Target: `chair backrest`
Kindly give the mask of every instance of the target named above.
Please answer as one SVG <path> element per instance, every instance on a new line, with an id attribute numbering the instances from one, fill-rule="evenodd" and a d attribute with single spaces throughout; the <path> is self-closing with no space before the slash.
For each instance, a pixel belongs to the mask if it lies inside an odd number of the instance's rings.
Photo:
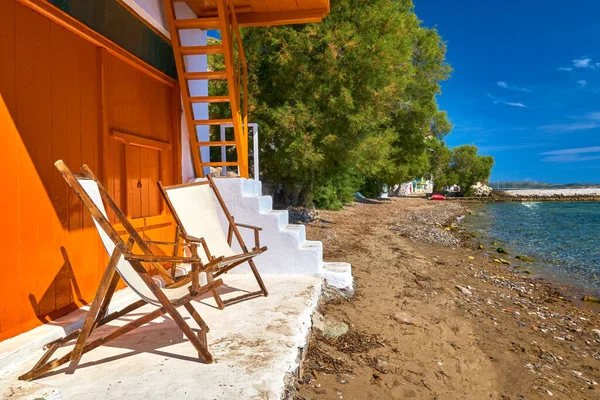
<path id="1" fill-rule="evenodd" d="M 133 267 L 129 261 L 126 260 L 122 254 L 116 268 L 124 282 L 135 292 L 147 302 L 156 303 L 156 298 L 147 285 Z M 108 218 L 97 183 L 93 180 L 82 178 L 77 178 L 79 182 L 88 196 L 105 218 Z M 94 217 L 94 222 L 104 246 L 109 256 L 112 254 L 117 244 L 111 238 L 100 223 Z"/>
<path id="2" fill-rule="evenodd" d="M 110 223 L 108 217 L 101 192 L 105 190 L 85 165 L 81 167 L 85 176 L 73 174 L 62 160 L 58 160 L 55 165 L 71 188 L 80 199 L 91 215 L 106 251 L 110 257 L 118 245 L 122 253 L 116 268 L 124 282 L 145 301 L 156 304 L 157 299 L 150 289 L 133 267 L 130 262 L 125 259 L 124 255 L 131 253 L 127 245 Z M 127 230 L 133 229 L 132 238 L 136 244 L 141 245 L 147 253 L 149 250 L 128 220 L 122 221 L 122 213 L 111 201 L 111 208 L 118 213 L 118 218 L 121 222 L 125 222 Z"/>
<path id="3" fill-rule="evenodd" d="M 166 202 L 172 214 L 185 234 L 193 236 L 197 238 L 204 238 L 211 255 L 215 257 L 223 256 L 227 257 L 237 254 L 231 249 L 221 225 L 213 195 L 213 189 L 208 181 L 167 187 L 161 187 L 161 190 L 165 197 Z M 209 262 L 208 258 L 203 249 L 200 249 L 200 256 L 204 262 Z"/>

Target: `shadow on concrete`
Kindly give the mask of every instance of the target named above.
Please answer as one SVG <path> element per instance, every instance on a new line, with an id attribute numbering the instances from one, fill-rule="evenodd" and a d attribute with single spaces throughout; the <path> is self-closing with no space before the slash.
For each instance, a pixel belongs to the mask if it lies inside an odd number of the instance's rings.
<path id="1" fill-rule="evenodd" d="M 47 323 L 66 314 L 78 310 L 82 304 L 87 304 L 83 297 L 76 279 L 65 247 L 61 247 L 60 249 L 64 262 L 46 291 L 38 300 L 31 292 L 28 297 L 32 307 L 34 310 L 38 319 L 43 323 Z M 54 309 L 54 305 L 59 302 L 66 304 Z M 50 309 L 50 312 L 43 312 L 43 309 Z"/>

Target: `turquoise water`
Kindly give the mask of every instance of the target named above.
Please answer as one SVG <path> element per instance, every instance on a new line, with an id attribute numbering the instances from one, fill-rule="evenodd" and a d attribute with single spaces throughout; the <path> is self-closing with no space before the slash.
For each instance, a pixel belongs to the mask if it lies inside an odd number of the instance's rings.
<path id="1" fill-rule="evenodd" d="M 600 296 L 600 202 L 527 202 L 525 203 L 491 203 L 472 208 L 476 213 L 464 219 L 465 228 L 470 232 L 476 231 L 481 242 L 488 248 L 492 248 L 491 242 L 495 241 L 512 253 L 506 257 L 515 265 L 522 265 L 540 276 L 575 286 L 596 297 Z M 535 257 L 535 265 L 530 266 L 513 258 L 518 254 Z"/>

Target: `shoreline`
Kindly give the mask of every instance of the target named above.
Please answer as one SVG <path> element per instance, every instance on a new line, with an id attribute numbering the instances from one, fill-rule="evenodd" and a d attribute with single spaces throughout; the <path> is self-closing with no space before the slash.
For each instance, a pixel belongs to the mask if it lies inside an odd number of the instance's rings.
<path id="1" fill-rule="evenodd" d="M 571 399 L 596 398 L 600 373 L 600 316 L 597 311 L 579 307 L 554 284 L 498 264 L 482 251 L 463 247 L 450 239 L 459 235 L 447 223 L 465 212 L 465 204 L 394 198 L 349 206 L 341 212 L 320 211 L 320 220 L 307 225 L 309 238 L 324 241 L 327 259 L 351 261 L 356 283 L 356 296 L 350 299 L 329 295 L 318 310 L 326 318 L 345 323 L 349 332 L 333 340 L 314 328 L 302 375 L 296 386 L 297 399 L 428 398 L 547 398 L 551 395 Z"/>
<path id="2" fill-rule="evenodd" d="M 446 200 L 472 202 L 553 202 L 557 201 L 564 202 L 600 202 L 600 189 L 525 189 L 523 190 L 493 190 L 489 197 L 447 197 Z"/>
<path id="3" fill-rule="evenodd" d="M 476 203 L 501 202 L 600 202 L 600 196 L 562 196 L 558 195 L 552 196 L 500 196 L 496 193 L 489 197 L 447 197 L 446 201 L 462 202 L 469 203 L 469 202 Z"/>
<path id="4" fill-rule="evenodd" d="M 529 277 L 536 280 L 541 284 L 548 285 L 548 289 L 556 291 L 569 300 L 576 306 L 584 309 L 588 309 L 600 313 L 600 304 L 584 301 L 584 297 L 598 298 L 600 293 L 592 293 L 590 289 L 585 287 L 583 282 L 579 282 L 562 280 L 557 277 L 548 276 L 542 272 L 545 267 L 544 263 L 538 260 L 529 254 L 514 253 L 510 247 L 497 238 L 485 237 L 492 240 L 496 245 L 481 251 L 491 259 L 508 259 L 511 265 L 502 265 L 508 270 L 516 274 L 530 272 Z M 479 245 L 490 246 L 490 243 L 484 244 L 481 238 L 472 237 L 464 225 L 463 218 L 471 216 L 468 213 L 459 217 L 458 223 L 461 224 L 460 231 L 456 234 L 463 242 L 464 247 L 476 250 Z M 517 255 L 532 258 L 531 262 L 516 259 Z M 509 254 L 502 254 L 497 252 L 497 248 L 503 248 L 507 250 Z M 529 267 L 537 271 L 531 272 Z M 468 212 L 471 210 L 464 209 Z"/>

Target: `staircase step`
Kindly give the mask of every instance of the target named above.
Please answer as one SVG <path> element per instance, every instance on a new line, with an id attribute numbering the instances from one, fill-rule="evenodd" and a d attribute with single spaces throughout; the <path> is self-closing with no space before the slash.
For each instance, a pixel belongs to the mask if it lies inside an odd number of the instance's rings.
<path id="1" fill-rule="evenodd" d="M 226 71 L 210 71 L 208 72 L 190 72 L 184 73 L 184 78 L 190 80 L 198 80 L 227 79 L 227 75 Z"/>
<path id="2" fill-rule="evenodd" d="M 218 17 L 206 17 L 204 18 L 185 19 L 175 20 L 174 22 L 176 29 L 201 29 L 203 30 L 212 29 L 219 25 Z"/>
<path id="3" fill-rule="evenodd" d="M 190 102 L 195 103 L 226 103 L 231 101 L 231 99 L 227 96 L 197 96 L 195 97 L 191 97 L 189 98 Z"/>
<path id="4" fill-rule="evenodd" d="M 224 52 L 224 48 L 220 44 L 215 46 L 193 46 L 181 47 L 179 48 L 180 54 L 185 55 L 191 55 L 214 54 L 220 54 Z"/>
<path id="5" fill-rule="evenodd" d="M 323 246 L 322 242 L 318 241 L 312 241 L 306 240 L 301 246 L 300 248 L 304 250 L 313 250 L 318 252 L 319 256 L 320 263 L 319 268 L 321 268 L 322 264 L 322 260 Z"/>
<path id="6" fill-rule="evenodd" d="M 298 236 L 298 243 L 302 246 L 307 242 L 306 239 L 306 229 L 304 225 L 296 224 L 287 224 L 282 230 L 282 232 L 296 232 Z"/>
<path id="7" fill-rule="evenodd" d="M 236 162 L 203 162 L 205 163 L 200 163 L 200 166 L 238 166 L 238 163 Z"/>
<path id="8" fill-rule="evenodd" d="M 219 119 L 199 120 L 193 120 L 193 124 L 196 125 L 216 125 L 231 124 L 233 123 L 233 119 L 229 118 L 231 119 Z"/>
<path id="9" fill-rule="evenodd" d="M 252 179 L 244 179 L 242 182 L 242 194 L 247 197 L 257 196 L 261 196 L 262 194 L 262 185 L 260 181 Z"/>
<path id="10" fill-rule="evenodd" d="M 351 291 L 353 290 L 353 278 L 351 270 L 351 264 L 344 262 L 323 262 L 321 275 L 327 282 L 331 286 L 341 289 Z"/>
<path id="11" fill-rule="evenodd" d="M 314 241 L 306 240 L 301 247 L 306 248 L 315 248 L 321 250 L 323 249 L 323 245 L 321 241 Z M 304 225 L 300 225 L 303 226 L 304 228 Z"/>
<path id="12" fill-rule="evenodd" d="M 323 261 L 323 247 L 322 242 L 318 241 L 306 241 L 299 247 L 303 251 L 308 251 L 315 252 L 316 254 L 317 265 L 316 266 L 319 271 L 323 270 L 322 269 Z"/>
<path id="13" fill-rule="evenodd" d="M 264 212 L 272 210 L 272 205 L 273 207 L 272 201 L 272 197 L 270 196 L 259 196 L 259 210 L 260 212 Z"/>
<path id="14" fill-rule="evenodd" d="M 210 142 L 197 142 L 196 145 L 200 147 L 217 146 L 235 146 L 237 142 L 233 141 L 214 141 Z"/>
<path id="15" fill-rule="evenodd" d="M 278 219 L 278 229 L 281 230 L 286 226 L 289 224 L 289 214 L 287 210 L 273 210 L 268 212 L 268 214 L 273 214 L 277 215 Z"/>

